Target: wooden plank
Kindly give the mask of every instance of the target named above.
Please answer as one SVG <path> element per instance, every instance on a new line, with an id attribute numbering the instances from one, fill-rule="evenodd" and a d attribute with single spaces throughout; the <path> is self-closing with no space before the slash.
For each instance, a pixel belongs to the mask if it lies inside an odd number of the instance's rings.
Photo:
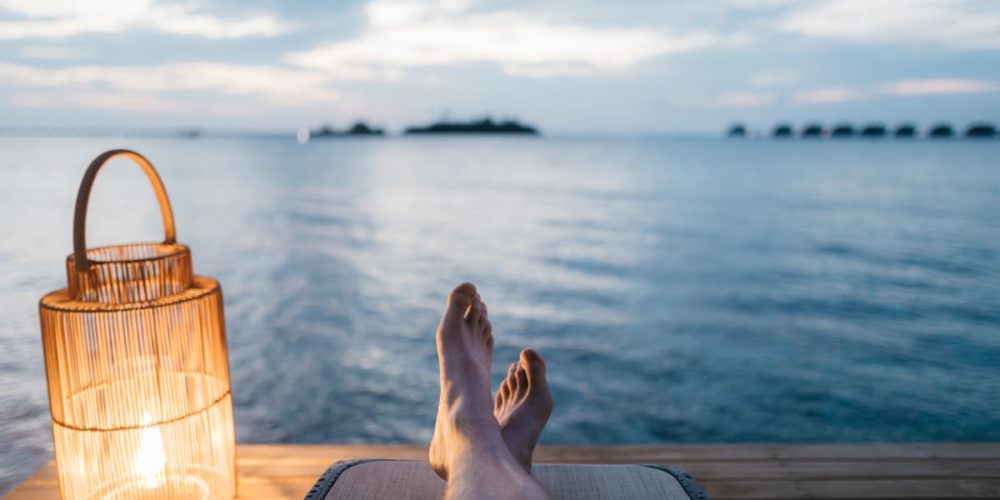
<path id="1" fill-rule="evenodd" d="M 302 444 L 280 445 L 254 444 L 242 444 L 237 447 L 237 463 L 250 463 L 254 461 L 292 460 L 302 462 L 326 462 L 328 466 L 334 461 L 350 459 L 379 457 L 396 459 L 415 460 L 427 460 L 427 445 L 314 445 Z"/>
<path id="2" fill-rule="evenodd" d="M 796 481 L 773 480 L 719 481 L 699 481 L 713 500 L 742 499 L 849 499 L 866 498 L 870 499 L 901 498 L 1000 498 L 1000 479 L 902 479 L 900 480 L 818 480 Z"/>
<path id="3" fill-rule="evenodd" d="M 57 481 L 57 471 L 54 459 L 50 460 L 37 469 L 33 475 L 29 477 L 28 481 Z"/>
<path id="4" fill-rule="evenodd" d="M 296 482 L 285 482 L 263 481 L 258 480 L 256 481 L 239 481 L 238 486 L 237 499 L 283 500 L 292 499 L 301 500 L 312 486 L 313 482 L 311 481 L 307 484 Z"/>
<path id="5" fill-rule="evenodd" d="M 750 480 L 773 479 L 815 480 L 830 479 L 867 479 L 871 478 L 892 479 L 961 478 L 1000 479 L 1000 460 L 934 460 L 912 461 L 874 461 L 862 460 L 840 461 L 795 461 L 777 460 L 773 461 L 728 461 L 676 463 L 700 481 L 717 480 Z"/>
<path id="6" fill-rule="evenodd" d="M 949 460 L 939 461 L 928 460 L 924 461 L 730 461 L 675 463 L 700 479 L 779 479 L 794 478 L 798 479 L 927 478 L 1000 478 L 1000 460 Z M 255 460 L 251 462 L 240 460 L 238 466 L 239 475 L 248 477 L 287 478 L 306 476 L 317 478 L 333 461 L 305 461 L 285 460 L 267 461 Z"/>
<path id="7" fill-rule="evenodd" d="M 786 444 L 687 445 L 543 446 L 536 450 L 536 463 L 668 463 L 682 466 L 694 475 L 714 498 L 946 498 L 1000 497 L 1000 443 L 889 444 L 790 445 Z M 240 498 L 271 499 L 301 498 L 331 463 L 341 460 L 373 457 L 393 459 L 426 460 L 426 445 L 280 445 L 248 444 L 237 447 L 237 469 Z M 8 497 L 12 500 L 53 499 L 59 497 L 55 463 L 51 461 L 41 467 Z"/>

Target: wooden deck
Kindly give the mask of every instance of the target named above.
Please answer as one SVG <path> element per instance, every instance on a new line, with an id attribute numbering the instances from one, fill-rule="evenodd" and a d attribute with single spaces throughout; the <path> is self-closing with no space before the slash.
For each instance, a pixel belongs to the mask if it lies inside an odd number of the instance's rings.
<path id="1" fill-rule="evenodd" d="M 679 465 L 692 474 L 714 499 L 875 498 L 1000 498 L 1000 443 L 964 444 L 935 444 L 787 445 L 766 444 L 750 445 L 544 446 L 536 451 L 536 463 L 643 463 Z M 372 457 L 423 460 L 426 456 L 426 447 L 419 445 L 239 445 L 237 453 L 240 499 L 301 499 L 320 474 L 333 462 L 344 459 Z M 58 497 L 54 462 L 48 462 L 9 496 L 9 500 L 54 499 Z"/>

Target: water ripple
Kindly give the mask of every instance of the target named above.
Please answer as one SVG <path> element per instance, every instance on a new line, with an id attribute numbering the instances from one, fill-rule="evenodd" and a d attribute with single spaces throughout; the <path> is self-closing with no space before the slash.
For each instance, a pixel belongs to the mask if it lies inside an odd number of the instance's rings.
<path id="1" fill-rule="evenodd" d="M 494 383 L 525 345 L 540 349 L 547 358 L 557 408 L 542 440 L 547 443 L 1000 440 L 1000 304 L 1000 167 L 1000 144 L 934 143 L 802 143 L 623 140 L 316 141 L 305 146 L 277 141 L 132 141 L 159 166 L 174 202 L 180 239 L 193 248 L 196 271 L 217 277 L 224 284 L 238 440 L 249 442 L 424 442 L 430 438 L 438 387 L 433 333 L 446 292 L 459 280 L 474 280 L 489 303 L 496 336 Z M 76 183 L 88 159 L 113 145 L 102 139 L 0 139 L 0 318 L 0 494 L 48 458 L 51 445 L 36 307 L 40 294 L 63 285 Z M 97 243 L 160 238 L 155 207 L 140 172 L 114 168 L 95 187 L 88 238 Z"/>

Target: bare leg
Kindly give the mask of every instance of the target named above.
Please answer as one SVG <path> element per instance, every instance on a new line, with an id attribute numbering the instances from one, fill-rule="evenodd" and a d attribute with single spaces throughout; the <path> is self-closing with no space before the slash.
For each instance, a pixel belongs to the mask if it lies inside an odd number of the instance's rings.
<path id="1" fill-rule="evenodd" d="M 549 499 L 548 495 L 514 457 L 504 441 L 499 424 L 494 415 L 494 403 L 491 394 L 489 377 L 492 360 L 492 327 L 489 322 L 485 305 L 481 301 L 473 285 L 464 283 L 452 292 L 436 335 L 439 360 L 441 387 L 437 420 L 429 454 L 430 463 L 437 473 L 448 481 L 445 497 L 449 499 Z"/>

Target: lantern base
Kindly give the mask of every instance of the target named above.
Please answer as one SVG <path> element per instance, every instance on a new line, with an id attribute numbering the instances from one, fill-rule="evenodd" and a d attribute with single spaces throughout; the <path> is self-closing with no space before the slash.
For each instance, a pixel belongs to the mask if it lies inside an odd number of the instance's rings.
<path id="1" fill-rule="evenodd" d="M 201 373 L 153 372 L 94 385 L 68 399 L 66 405 L 74 414 L 100 417 L 107 423 L 127 410 L 131 410 L 130 420 L 139 424 L 120 428 L 74 428 L 53 420 L 53 438 L 63 499 L 222 499 L 235 497 L 234 444 L 231 395 L 226 391 L 212 403 L 209 399 L 227 388 L 224 381 Z M 152 359 L 158 359 L 164 365 L 170 366 L 170 358 L 135 358 L 117 365 L 140 371 Z M 176 411 L 192 401 L 193 411 L 185 414 Z M 121 408 L 109 407 L 108 401 L 122 402 Z"/>
<path id="2" fill-rule="evenodd" d="M 188 467 L 181 469 L 168 469 L 158 476 L 153 478 L 136 475 L 121 482 L 103 487 L 97 490 L 91 498 L 100 500 L 169 499 L 209 500 L 219 498 L 227 498 L 232 489 L 227 475 L 202 467 Z"/>

